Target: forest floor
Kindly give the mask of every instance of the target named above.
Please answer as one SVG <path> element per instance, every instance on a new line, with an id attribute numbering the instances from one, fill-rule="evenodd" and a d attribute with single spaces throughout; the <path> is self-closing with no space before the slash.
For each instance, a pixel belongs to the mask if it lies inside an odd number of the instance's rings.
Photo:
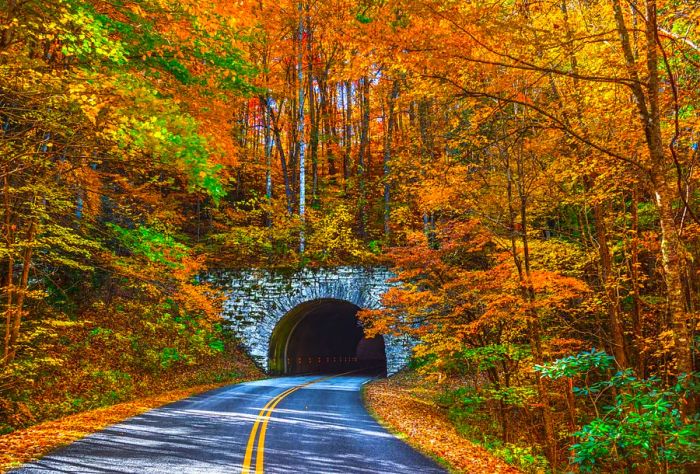
<path id="1" fill-rule="evenodd" d="M 409 373 L 402 373 L 393 377 L 372 382 L 364 387 L 364 396 L 366 405 L 372 414 L 388 429 L 418 450 L 437 460 L 454 473 L 514 474 L 522 472 L 497 458 L 482 447 L 474 444 L 459 434 L 455 426 L 448 418 L 446 411 L 434 403 L 435 391 L 421 384 Z"/>
<path id="2" fill-rule="evenodd" d="M 237 383 L 255 378 L 250 375 L 217 383 L 199 385 L 183 389 L 173 390 L 127 402 L 120 403 L 115 405 L 91 410 L 38 424 L 28 428 L 0 436 L 0 473 L 3 473 L 22 464 L 41 457 L 58 448 L 78 440 L 92 433 L 102 430 L 108 426 L 170 403 L 227 385 Z"/>

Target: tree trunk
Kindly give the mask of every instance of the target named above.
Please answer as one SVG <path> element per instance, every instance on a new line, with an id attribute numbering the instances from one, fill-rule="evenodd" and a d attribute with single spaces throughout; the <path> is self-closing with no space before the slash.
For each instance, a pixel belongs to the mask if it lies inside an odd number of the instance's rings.
<path id="1" fill-rule="evenodd" d="M 639 348 L 643 347 L 643 324 L 641 310 L 641 299 L 639 290 L 640 286 L 639 279 L 639 233 L 638 210 L 638 202 L 636 190 L 632 194 L 631 210 L 632 222 L 632 237 L 630 253 L 630 275 L 632 287 L 632 296 L 633 300 L 632 315 L 632 320 L 635 346 Z M 637 375 L 641 378 L 645 378 L 645 357 L 641 350 L 636 352 L 636 359 Z"/>
<path id="2" fill-rule="evenodd" d="M 691 347 L 691 331 L 689 325 L 690 320 L 684 297 L 683 276 L 685 272 L 685 261 L 682 246 L 674 216 L 673 201 L 677 197 L 672 184 L 667 183 L 666 161 L 661 130 L 661 115 L 658 95 L 660 86 L 657 41 L 657 9 L 655 0 L 646 0 L 646 23 L 648 92 L 650 117 L 644 122 L 650 129 L 648 145 L 652 159 L 655 164 L 652 182 L 655 186 L 655 196 L 659 210 L 662 234 L 662 260 L 666 277 L 670 314 L 675 337 L 677 372 L 688 374 L 694 369 Z"/>
<path id="3" fill-rule="evenodd" d="M 608 234 L 606 220 L 605 203 L 595 200 L 593 204 L 593 218 L 599 256 L 599 279 L 605 298 L 605 304 L 608 315 L 608 324 L 612 340 L 612 351 L 619 368 L 625 368 L 629 367 L 624 334 L 624 327 L 622 317 L 622 312 L 617 292 L 615 287 L 616 281 L 612 274 L 612 260 L 608 240 Z M 576 95 L 576 116 L 579 124 L 583 125 L 584 135 L 588 134 L 583 117 L 584 106 Z M 560 6 L 565 18 L 566 35 L 567 41 L 573 42 L 573 35 L 569 26 L 567 5 L 564 0 Z M 592 155 L 590 149 L 579 150 L 579 146 L 575 144 L 570 147 L 573 154 L 581 156 L 584 160 Z M 578 75 L 578 62 L 574 50 L 567 48 L 572 71 Z M 584 188 L 587 193 L 594 187 L 595 176 L 586 174 L 583 178 Z M 553 79 L 550 74 L 550 83 L 556 97 L 560 100 L 561 96 Z M 579 89 L 579 78 L 573 77 L 574 88 Z M 595 247 L 595 242 L 591 237 L 591 242 Z M 569 122 L 568 118 L 564 118 L 566 122 Z"/>
<path id="4" fill-rule="evenodd" d="M 9 171 L 9 166 L 5 165 L 4 171 L 3 187 L 4 193 L 3 199 L 5 218 L 5 240 L 8 252 L 7 261 L 7 273 L 5 279 L 5 288 L 6 298 L 4 348 L 3 357 L 4 364 L 8 362 L 10 350 L 10 342 L 12 330 L 13 312 L 14 276 L 14 261 L 12 253 L 13 241 L 14 239 L 12 229 L 12 212 L 10 200 Z"/>
<path id="5" fill-rule="evenodd" d="M 344 146 L 343 165 L 343 173 L 346 192 L 347 190 L 347 185 L 350 175 L 350 163 L 352 139 L 352 86 L 350 81 L 345 81 L 345 92 L 344 96 L 345 106 L 344 122 L 345 120 Z"/>
<path id="6" fill-rule="evenodd" d="M 28 281 L 33 251 L 33 246 L 36 230 L 36 225 L 33 219 L 30 223 L 26 238 L 27 247 L 24 252 L 22 271 L 19 284 L 17 288 L 17 301 L 15 307 L 12 312 L 13 316 L 12 329 L 9 342 L 9 350 L 4 364 L 10 364 L 15 358 L 17 349 L 17 343 L 19 339 L 21 324 L 24 308 L 23 308 L 28 288 Z"/>
<path id="7" fill-rule="evenodd" d="M 264 121 L 264 148 L 266 172 L 265 185 L 265 195 L 268 202 L 272 200 L 272 153 L 273 147 L 271 127 L 271 118 L 269 113 L 270 107 L 270 97 L 268 92 L 264 99 L 265 108 L 263 113 Z"/>
<path id="8" fill-rule="evenodd" d="M 393 136 L 395 125 L 395 113 L 394 108 L 396 99 L 398 98 L 399 84 L 397 80 L 393 80 L 392 88 L 387 105 L 388 111 L 388 118 L 385 139 L 383 162 L 384 184 L 384 233 L 385 239 L 388 239 L 390 232 L 391 202 L 390 204 L 391 186 L 389 181 L 391 156 L 393 141 Z"/>
<path id="9" fill-rule="evenodd" d="M 304 90 L 303 51 L 304 27 L 304 9 L 303 2 L 299 0 L 298 5 L 299 20 L 298 29 L 297 77 L 298 99 L 297 139 L 299 166 L 299 215 L 301 223 L 299 241 L 299 250 L 302 254 L 305 249 L 305 213 L 306 197 L 305 180 L 306 176 L 305 169 L 306 142 L 305 137 Z"/>
<path id="10" fill-rule="evenodd" d="M 316 95 L 314 89 L 314 78 L 312 54 L 312 40 L 313 40 L 310 16 L 308 11 L 309 6 L 307 3 L 307 43 L 306 47 L 307 53 L 308 99 L 309 107 L 310 133 L 309 141 L 311 162 L 312 166 L 312 207 L 318 207 L 318 157 L 319 135 L 319 115 L 316 104 Z"/>
<path id="11" fill-rule="evenodd" d="M 359 217 L 359 235 L 365 238 L 367 234 L 368 216 L 367 181 L 370 162 L 369 135 L 370 108 L 369 97 L 370 92 L 369 79 L 366 75 L 362 80 L 361 101 L 360 144 L 359 148 L 357 173 L 359 184 L 359 201 L 358 205 Z"/>
<path id="12" fill-rule="evenodd" d="M 659 211 L 662 234 L 661 246 L 662 256 L 662 263 L 666 280 L 669 313 L 674 335 L 675 349 L 677 369 L 679 374 L 688 374 L 693 371 L 693 364 L 689 323 L 689 315 L 685 306 L 684 290 L 682 282 L 684 262 L 681 253 L 682 246 L 676 229 L 673 205 L 674 193 L 666 185 L 660 185 L 655 193 L 655 199 Z"/>
<path id="13" fill-rule="evenodd" d="M 600 273 L 599 277 L 606 300 L 606 307 L 608 314 L 608 322 L 612 339 L 611 344 L 614 357 L 619 368 L 623 369 L 629 367 L 624 336 L 624 332 L 622 322 L 622 314 L 616 289 L 616 280 L 612 274 L 612 263 L 608 240 L 605 211 L 602 203 L 596 202 L 593 206 L 594 227 L 598 244 L 600 269 Z"/>
<path id="14" fill-rule="evenodd" d="M 619 0 L 612 0 L 617 28 L 629 76 L 633 81 L 631 88 L 636 101 L 641 126 L 644 131 L 651 164 L 648 181 L 659 213 L 661 228 L 661 242 L 662 264 L 667 287 L 668 311 L 674 335 L 676 363 L 678 373 L 690 373 L 694 367 L 691 348 L 691 332 L 689 326 L 689 316 L 686 309 L 683 291 L 683 279 L 685 262 L 682 253 L 682 246 L 675 221 L 673 206 L 675 195 L 673 188 L 667 181 L 667 162 L 663 145 L 659 100 L 659 90 L 660 86 L 658 56 L 656 39 L 657 27 L 655 0 L 646 0 L 646 24 L 645 28 L 647 68 L 647 87 L 643 89 L 636 68 L 635 58 Z"/>
<path id="15" fill-rule="evenodd" d="M 268 110 L 271 123 L 274 134 L 275 135 L 274 140 L 280 159 L 280 163 L 282 171 L 288 212 L 291 216 L 293 212 L 293 206 L 294 196 L 291 184 L 291 180 L 289 174 L 287 160 L 282 143 L 281 134 L 277 118 L 275 116 L 274 111 L 270 102 L 268 102 Z"/>
<path id="16" fill-rule="evenodd" d="M 321 118 L 323 133 L 326 144 L 326 157 L 328 164 L 328 173 L 330 182 L 335 185 L 337 172 L 336 165 L 335 148 L 337 144 L 337 138 L 331 115 L 331 104 L 333 104 L 332 96 L 329 92 L 329 85 L 327 80 L 328 76 L 328 69 L 323 72 L 323 78 L 319 83 L 319 99 Z"/>
<path id="17" fill-rule="evenodd" d="M 541 341 L 541 326 L 538 315 L 532 306 L 535 299 L 535 293 L 531 278 L 529 243 L 527 233 L 527 196 L 522 181 L 523 177 L 522 156 L 518 156 L 517 171 L 517 183 L 515 182 L 508 154 L 506 152 L 505 157 L 507 184 L 507 192 L 509 215 L 511 250 L 518 275 L 523 299 L 528 306 L 527 313 L 527 327 L 534 365 L 542 365 L 544 361 L 543 351 Z M 557 464 L 557 453 L 554 426 L 554 422 L 551 411 L 551 402 L 544 381 L 539 372 L 535 372 L 535 378 L 539 398 L 543 408 L 542 412 L 545 435 L 545 444 L 547 457 L 554 470 Z M 520 214 L 520 235 L 523 248 L 523 255 L 521 260 L 518 251 L 516 241 L 517 232 L 515 226 L 516 212 L 514 204 L 513 185 L 517 184 Z"/>

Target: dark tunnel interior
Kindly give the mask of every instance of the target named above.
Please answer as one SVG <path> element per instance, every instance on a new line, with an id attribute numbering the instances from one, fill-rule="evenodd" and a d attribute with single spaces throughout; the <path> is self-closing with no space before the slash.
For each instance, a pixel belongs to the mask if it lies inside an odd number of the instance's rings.
<path id="1" fill-rule="evenodd" d="M 369 339 L 364 337 L 363 330 L 357 318 L 358 306 L 345 301 L 329 299 L 308 302 L 296 307 L 281 319 L 274 330 L 270 343 L 270 372 L 276 374 L 305 374 L 309 373 L 330 374 L 352 371 L 385 376 L 387 367 L 383 336 L 379 336 Z"/>

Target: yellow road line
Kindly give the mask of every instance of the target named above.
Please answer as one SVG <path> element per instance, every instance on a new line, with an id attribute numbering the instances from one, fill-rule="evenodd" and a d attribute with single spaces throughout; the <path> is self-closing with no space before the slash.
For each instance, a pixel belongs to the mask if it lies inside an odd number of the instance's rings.
<path id="1" fill-rule="evenodd" d="M 275 407 L 288 395 L 310 384 L 310 383 L 298 387 L 288 393 L 283 397 L 278 398 L 269 408 L 266 416 L 263 422 L 258 439 L 258 444 L 256 462 L 256 474 L 263 474 L 264 456 L 264 449 L 265 439 L 268 423 Z M 320 382 L 320 380 L 310 382 L 312 383 Z"/>
<path id="2" fill-rule="evenodd" d="M 242 474 L 249 474 L 252 457 L 257 431 L 263 416 L 269 406 L 276 401 L 278 397 L 283 397 L 295 390 L 298 387 L 293 387 L 272 398 L 261 410 L 258 414 L 248 439 L 242 470 Z"/>
<path id="3" fill-rule="evenodd" d="M 254 447 L 256 437 L 258 438 L 257 452 L 255 470 L 255 474 L 263 474 L 264 460 L 264 446 L 267 427 L 268 423 L 275 408 L 283 399 L 292 393 L 313 384 L 358 371 L 354 370 L 348 372 L 327 377 L 316 379 L 288 389 L 271 399 L 259 412 L 248 439 L 241 474 L 250 474 Z M 260 427 L 260 433 L 257 437 L 258 431 Z"/>

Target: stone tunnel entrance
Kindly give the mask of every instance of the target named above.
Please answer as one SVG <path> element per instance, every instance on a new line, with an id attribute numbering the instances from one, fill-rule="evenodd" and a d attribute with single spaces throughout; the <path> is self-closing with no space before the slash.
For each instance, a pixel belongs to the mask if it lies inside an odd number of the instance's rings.
<path id="1" fill-rule="evenodd" d="M 305 371 L 331 371 L 331 367 L 320 367 L 319 356 L 324 364 L 332 364 L 332 357 L 348 357 L 337 349 L 325 356 L 320 341 L 310 346 L 300 341 L 307 337 L 313 339 L 313 330 L 318 334 L 317 341 L 333 338 L 342 328 L 342 321 L 349 321 L 349 316 L 335 318 L 341 326 L 311 324 L 314 319 L 312 312 L 325 311 L 355 314 L 358 308 L 381 309 L 381 295 L 399 283 L 392 281 L 396 276 L 384 267 L 347 267 L 265 270 L 267 269 L 224 270 L 208 273 L 207 280 L 225 292 L 224 318 L 240 340 L 241 345 L 263 370 L 269 373 L 281 374 Z M 392 334 L 387 334 L 375 341 L 359 341 L 352 349 L 359 362 L 378 357 L 383 365 L 385 356 L 388 374 L 393 374 L 405 367 L 408 362 L 414 342 L 409 337 Z M 353 318 L 353 324 L 348 326 L 348 339 L 362 338 Z M 316 354 L 316 366 L 310 365 L 309 358 Z M 353 346 L 343 338 L 339 347 Z M 329 340 L 325 345 L 332 347 L 339 345 Z M 308 316 L 308 321 L 301 323 Z"/>
<path id="2" fill-rule="evenodd" d="M 323 373 L 340 373 L 353 370 L 380 375 L 387 375 L 387 361 L 383 336 L 379 336 L 369 339 L 364 337 L 363 330 L 356 315 L 360 308 L 349 302 L 337 299 L 318 299 L 298 305 L 282 317 L 274 328 L 270 341 L 268 366 L 271 373 L 278 374 Z"/>

